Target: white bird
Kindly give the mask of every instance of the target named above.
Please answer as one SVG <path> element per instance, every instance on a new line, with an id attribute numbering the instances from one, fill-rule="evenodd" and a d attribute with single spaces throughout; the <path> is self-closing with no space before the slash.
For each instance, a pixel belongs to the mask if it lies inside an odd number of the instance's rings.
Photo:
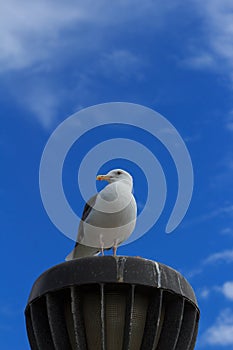
<path id="1" fill-rule="evenodd" d="M 98 175 L 96 179 L 108 181 L 108 185 L 98 193 L 89 199 L 84 208 L 78 231 L 77 241 L 74 248 L 66 258 L 66 260 L 70 260 L 87 256 L 98 255 L 101 251 L 104 256 L 104 250 L 113 248 L 114 255 L 116 255 L 117 247 L 129 237 L 135 228 L 137 213 L 137 208 L 135 199 L 132 193 L 133 187 L 133 180 L 131 175 L 127 172 L 121 169 L 113 169 L 105 175 Z"/>

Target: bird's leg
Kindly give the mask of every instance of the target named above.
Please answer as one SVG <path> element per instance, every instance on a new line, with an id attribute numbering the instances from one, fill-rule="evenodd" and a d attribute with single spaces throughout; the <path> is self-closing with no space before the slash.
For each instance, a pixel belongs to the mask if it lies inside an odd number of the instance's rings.
<path id="1" fill-rule="evenodd" d="M 118 240 L 117 238 L 114 242 L 113 249 L 113 256 L 116 256 L 116 254 L 118 246 Z"/>
<path id="2" fill-rule="evenodd" d="M 114 245 L 113 248 L 113 256 L 116 256 L 117 248 L 118 247 Z"/>
<path id="3" fill-rule="evenodd" d="M 102 256 L 104 256 L 104 243 L 102 237 L 103 239 L 103 235 L 101 233 L 100 237 L 100 241 L 101 251 Z"/>

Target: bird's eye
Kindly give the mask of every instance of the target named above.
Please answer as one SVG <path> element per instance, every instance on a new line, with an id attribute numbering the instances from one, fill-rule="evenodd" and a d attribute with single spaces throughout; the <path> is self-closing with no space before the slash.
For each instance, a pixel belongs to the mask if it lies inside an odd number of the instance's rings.
<path id="1" fill-rule="evenodd" d="M 117 175 L 121 175 L 123 173 L 121 171 L 117 171 Z"/>

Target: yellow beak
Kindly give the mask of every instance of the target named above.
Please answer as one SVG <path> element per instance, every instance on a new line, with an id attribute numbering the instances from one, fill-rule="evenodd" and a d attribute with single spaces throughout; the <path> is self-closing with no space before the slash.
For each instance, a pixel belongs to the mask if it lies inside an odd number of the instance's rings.
<path id="1" fill-rule="evenodd" d="M 110 176 L 104 175 L 99 175 L 96 177 L 96 180 L 104 181 L 102 180 L 109 181 L 110 180 Z"/>

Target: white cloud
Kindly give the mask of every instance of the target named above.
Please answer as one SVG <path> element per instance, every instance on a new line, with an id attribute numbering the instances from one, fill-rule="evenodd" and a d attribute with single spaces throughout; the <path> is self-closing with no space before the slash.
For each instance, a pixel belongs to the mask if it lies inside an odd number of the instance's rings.
<path id="1" fill-rule="evenodd" d="M 200 1 L 192 1 L 192 2 L 199 14 L 203 26 L 201 40 L 192 45 L 190 50 L 192 53 L 190 57 L 185 60 L 185 63 L 194 68 L 213 68 L 217 71 L 228 75 L 233 81 L 233 43 L 232 39 L 233 35 L 233 16 L 232 12 L 233 6 L 232 2 L 228 0 L 208 0 L 204 1 L 198 0 Z"/>
<path id="2" fill-rule="evenodd" d="M 210 293 L 210 288 L 205 287 L 203 288 L 199 291 L 199 294 L 200 298 L 205 299 L 207 299 L 209 297 Z"/>
<path id="3" fill-rule="evenodd" d="M 26 93 L 21 100 L 22 104 L 27 106 L 27 109 L 33 113 L 36 117 L 40 123 L 45 129 L 49 129 L 57 119 L 57 115 L 59 106 L 60 105 L 59 92 L 45 86 L 38 86 L 30 88 L 32 89 Z"/>
<path id="4" fill-rule="evenodd" d="M 58 86 L 51 86 L 51 79 L 47 73 L 51 71 L 66 54 L 67 47 L 70 45 L 70 37 L 67 31 L 72 29 L 75 24 L 78 24 L 87 19 L 88 13 L 85 8 L 75 6 L 74 1 L 69 0 L 66 2 L 59 1 L 55 2 L 48 0 L 35 1 L 23 0 L 19 2 L 15 0 L 0 3 L 0 74 L 7 73 L 14 70 L 14 75 L 9 74 L 7 80 L 9 83 L 5 86 L 18 103 L 29 110 L 36 118 L 44 128 L 48 129 L 56 119 L 59 106 L 61 102 L 62 88 Z M 27 74 L 28 67 L 30 70 Z"/>
<path id="5" fill-rule="evenodd" d="M 203 288 L 200 292 L 200 296 L 203 298 L 208 297 L 210 294 L 210 292 L 216 292 L 220 293 L 227 299 L 233 301 L 233 281 L 227 281 L 221 286 L 214 286 L 206 288 Z"/>
<path id="6" fill-rule="evenodd" d="M 121 47 L 121 42 L 116 44 L 115 39 L 125 35 L 125 27 L 143 28 L 150 24 L 154 29 L 164 25 L 163 15 L 176 7 L 180 0 L 176 1 L 175 4 L 164 4 L 162 0 L 158 0 L 156 7 L 152 0 L 147 0 L 143 2 L 130 0 L 111 3 L 106 0 L 95 2 L 88 0 L 82 0 L 78 2 L 74 0 L 61 1 L 43 0 L 38 1 L 21 0 L 23 1 L 9 0 L 0 4 L 0 73 L 4 74 L 15 71 L 14 80 L 8 89 L 15 98 L 32 112 L 43 126 L 47 128 L 55 118 L 61 99 L 61 94 L 67 98 L 69 91 L 63 94 L 63 89 L 58 83 L 56 89 L 49 87 L 49 83 L 55 77 L 48 75 L 56 70 L 60 71 L 69 67 L 69 60 L 76 62 L 76 66 L 72 67 L 73 74 L 71 80 L 76 80 L 71 88 L 73 94 L 77 96 L 75 104 L 85 104 L 86 96 L 95 95 L 92 73 L 101 75 L 113 73 L 121 78 L 126 78 L 136 76 L 140 78 L 140 69 L 145 61 L 128 48 Z M 43 81 L 43 87 L 35 87 L 34 83 L 38 78 Z M 23 82 L 23 86 L 17 86 L 17 81 Z"/>
<path id="7" fill-rule="evenodd" d="M 216 346 L 226 346 L 233 345 L 233 314 L 232 310 L 228 309 L 226 309 L 221 312 L 219 316 L 213 325 L 205 331 L 205 332 L 202 336 L 202 342 L 209 345 Z"/>
<path id="8" fill-rule="evenodd" d="M 201 137 L 201 133 L 197 133 L 189 136 L 185 136 L 184 139 L 184 141 L 187 143 L 193 143 L 199 141 L 200 141 Z"/>
<path id="9" fill-rule="evenodd" d="M 233 121 L 229 121 L 229 123 L 228 121 L 226 126 L 228 130 L 233 131 Z"/>
<path id="10" fill-rule="evenodd" d="M 119 26 L 123 24 L 132 25 L 144 18 L 143 27 L 150 23 L 156 28 L 163 25 L 162 15 L 172 10 L 178 6 L 180 0 L 176 0 L 173 4 L 165 4 L 159 0 L 156 7 L 152 0 L 145 0 L 144 2 L 128 0 L 111 3 L 106 0 L 101 0 L 97 2 L 82 0 L 78 2 L 74 0 L 67 0 L 66 2 L 59 0 L 55 3 L 51 0 L 30 1 L 28 0 L 9 0 L 4 2 L 2 1 L 0 7 L 0 71 L 5 71 L 11 69 L 20 69 L 29 67 L 36 63 L 46 62 L 49 59 L 57 59 L 56 54 L 61 51 L 63 57 L 67 50 L 67 54 L 76 52 L 80 57 L 85 52 L 95 52 L 97 49 L 100 52 L 107 39 L 109 43 L 114 36 L 118 34 L 119 30 L 124 30 Z"/>
<path id="11" fill-rule="evenodd" d="M 227 281 L 229 282 L 225 282 L 221 289 L 222 292 L 224 296 L 228 299 L 233 300 L 233 281 Z"/>
<path id="12" fill-rule="evenodd" d="M 193 219 L 194 220 L 189 220 L 186 225 L 191 226 L 192 226 L 195 224 L 205 222 L 212 219 L 217 218 L 222 218 L 220 217 L 227 218 L 225 217 L 231 218 L 233 215 L 233 205 L 231 204 L 228 204 L 217 207 L 216 209 L 210 210 L 205 214 L 203 214 L 203 215 Z"/>
<path id="13" fill-rule="evenodd" d="M 85 14 L 82 9 L 74 6 L 69 6 L 70 1 L 65 3 L 60 1 L 54 2 L 45 0 L 32 2 L 28 0 L 23 0 L 19 2 L 16 0 L 10 0 L 6 2 L 1 2 L 0 11 L 0 70 L 4 71 L 8 69 L 19 69 L 27 67 L 47 59 L 51 53 L 58 45 L 62 46 L 65 43 L 61 40 L 60 33 L 62 30 L 71 28 L 72 24 L 85 18 Z"/>
<path id="14" fill-rule="evenodd" d="M 61 1 L 43 0 L 38 1 L 20 0 L 8 0 L 0 3 L 0 73 L 4 73 L 14 70 L 21 71 L 33 68 L 33 73 L 43 74 L 48 71 L 53 71 L 55 67 L 68 66 L 70 57 L 78 63 L 75 69 L 75 76 L 77 80 L 76 87 L 83 94 L 90 94 L 89 84 L 87 89 L 85 84 L 90 78 L 93 71 L 99 70 L 100 75 L 109 75 L 114 73 L 122 80 L 134 77 L 140 79 L 144 78 L 142 72 L 147 62 L 144 54 L 137 54 L 128 46 L 130 37 L 136 38 L 139 30 L 146 36 L 148 32 L 155 33 L 164 27 L 169 26 L 170 20 L 176 18 L 176 12 L 184 8 L 183 2 L 179 0 L 170 2 L 147 0 L 143 2 L 136 0 L 119 1 L 112 3 L 106 0 L 95 2 L 88 0 L 82 0 L 78 2 L 74 0 Z M 217 1 L 218 0 L 197 1 L 189 0 L 190 8 L 193 9 L 192 14 L 195 18 L 199 10 L 200 18 L 205 25 L 206 33 L 196 45 L 192 43 L 192 54 L 188 59 L 190 66 L 196 69 L 201 67 L 206 68 L 210 67 L 222 71 L 228 70 L 228 74 L 232 74 L 233 80 L 233 50 L 231 16 L 229 10 L 230 5 L 227 0 Z M 30 88 L 25 99 L 25 104 L 36 116 L 43 126 L 50 125 L 60 102 L 60 97 L 56 99 L 52 89 L 47 88 L 48 97 L 43 99 L 43 105 L 35 105 L 35 89 L 31 95 Z M 155 34 L 153 45 L 161 45 Z M 85 104 L 81 97 L 75 104 Z M 184 48 L 191 44 L 184 42 Z M 127 37 L 127 41 L 117 39 Z M 233 124 L 229 123 L 228 128 L 232 128 Z M 46 113 L 46 104 L 49 108 Z"/>
<path id="15" fill-rule="evenodd" d="M 226 250 L 212 254 L 204 260 L 203 264 L 213 264 L 220 261 L 228 263 L 233 262 L 233 249 L 231 250 Z"/>
<path id="16" fill-rule="evenodd" d="M 206 214 L 205 218 L 209 219 L 223 215 L 231 216 L 233 213 L 233 205 L 231 204 L 227 205 L 226 205 L 218 208 L 214 210 L 208 214 Z"/>
<path id="17" fill-rule="evenodd" d="M 214 68 L 215 66 L 215 61 L 213 56 L 209 53 L 201 53 L 201 52 L 199 53 L 187 58 L 188 59 L 184 59 L 182 63 L 183 63 L 195 69 L 199 69 Z"/>
<path id="18" fill-rule="evenodd" d="M 186 278 L 191 279 L 196 276 L 201 274 L 203 272 L 203 268 L 201 265 L 200 267 L 186 272 L 184 273 L 186 277 Z"/>
<path id="19" fill-rule="evenodd" d="M 110 75 L 115 74 L 121 79 L 127 79 L 130 77 L 135 76 L 136 80 L 138 77 L 140 78 L 139 70 L 142 68 L 145 63 L 143 59 L 138 56 L 139 55 L 134 54 L 128 50 L 118 49 L 120 50 L 113 50 L 112 52 L 103 54 L 100 60 L 100 67 L 104 75 Z"/>
<path id="20" fill-rule="evenodd" d="M 210 295 L 211 293 L 215 292 L 220 293 L 227 299 L 231 301 L 233 301 L 233 281 L 228 281 L 223 284 L 224 285 L 218 286 L 212 286 L 204 287 L 198 290 L 198 294 L 200 298 L 205 299 L 207 299 Z"/>
<path id="21" fill-rule="evenodd" d="M 232 132 L 233 130 L 233 111 L 230 111 L 229 115 L 226 121 L 226 129 Z"/>
<path id="22" fill-rule="evenodd" d="M 233 236 L 233 227 L 224 227 L 226 228 L 222 229 L 220 233 L 224 235 L 226 235 Z"/>
<path id="23" fill-rule="evenodd" d="M 54 1 L 48 0 L 34 1 L 24 0 L 20 1 L 14 0 L 9 0 L 0 4 L 0 70 L 4 71 L 8 69 L 19 69 L 29 67 L 35 63 L 44 62 L 55 55 L 58 50 L 63 52 L 76 49 L 81 56 L 83 49 L 91 51 L 102 48 L 106 39 L 111 42 L 111 37 L 117 34 L 122 24 L 133 26 L 139 23 L 143 27 L 149 26 L 153 31 L 167 23 L 165 19 L 171 13 L 180 9 L 182 2 L 178 0 L 169 3 L 159 0 L 155 3 L 151 0 L 145 0 L 144 2 L 128 0 L 110 4 L 107 0 L 102 0 L 95 2 L 86 0 L 82 1 L 69 0 L 65 2 L 58 0 L 55 7 Z M 227 67 L 233 76 L 233 43 L 232 38 L 233 34 L 232 3 L 227 0 L 214 0 L 198 1 L 189 0 L 189 6 L 193 9 L 192 16 L 199 15 L 200 25 L 204 27 L 201 38 L 197 43 L 193 42 L 186 43 L 191 49 L 192 53 L 190 57 L 185 60 L 189 65 L 195 68 L 214 68 L 224 72 Z M 107 59 L 112 59 L 116 57 L 114 51 Z"/>
<path id="24" fill-rule="evenodd" d="M 231 147 L 229 144 L 229 151 L 225 152 L 225 155 L 218 161 L 217 166 L 219 170 L 219 171 L 212 175 L 211 179 L 209 184 L 210 184 L 211 189 L 212 189 L 222 192 L 223 188 L 223 183 L 226 190 L 226 188 L 231 188 L 232 186 L 233 166 L 233 159 Z M 232 206 L 229 206 L 229 213 L 231 217 L 233 213 L 232 214 L 230 207 Z M 227 127 L 227 123 L 228 122 L 224 121 L 222 122 L 226 125 L 224 126 Z M 230 225 L 230 222 L 227 224 Z"/>
<path id="25" fill-rule="evenodd" d="M 185 275 L 190 279 L 196 276 L 196 275 L 200 275 L 204 270 L 207 265 L 213 265 L 220 262 L 227 263 L 232 263 L 233 261 L 233 249 L 231 250 L 226 250 L 214 253 L 210 255 L 205 259 L 201 261 L 199 265 L 196 269 L 186 272 L 186 274 Z M 214 289 L 218 289 L 219 291 L 219 287 L 213 287 Z"/>

